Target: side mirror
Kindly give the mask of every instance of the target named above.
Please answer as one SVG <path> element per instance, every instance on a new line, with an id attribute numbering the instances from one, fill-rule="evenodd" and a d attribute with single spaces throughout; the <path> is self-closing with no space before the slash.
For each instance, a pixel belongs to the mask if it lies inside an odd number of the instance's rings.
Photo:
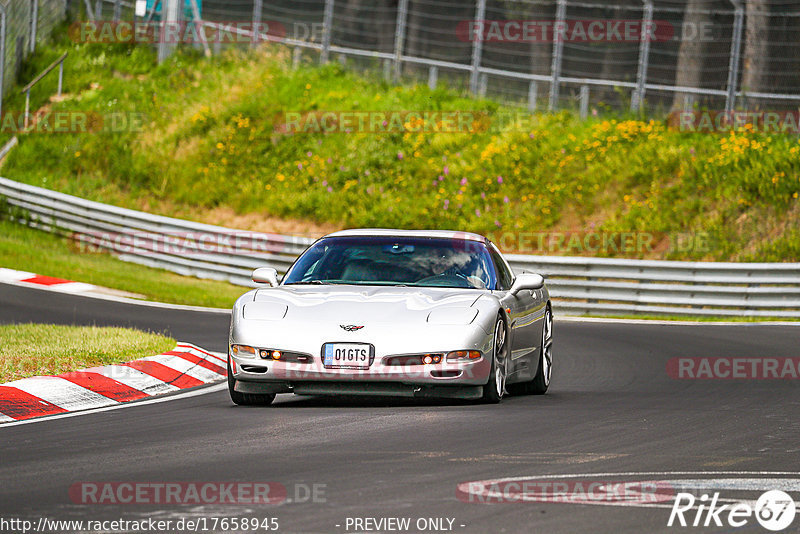
<path id="1" fill-rule="evenodd" d="M 515 295 L 523 290 L 534 290 L 541 289 L 544 285 L 544 278 L 538 274 L 521 274 L 517 276 L 510 290 L 511 295 Z"/>
<path id="2" fill-rule="evenodd" d="M 272 287 L 276 287 L 278 284 L 277 273 L 276 269 L 269 267 L 261 267 L 263 268 L 258 268 L 253 271 L 252 278 L 253 282 L 260 283 L 264 283 L 268 284 Z"/>

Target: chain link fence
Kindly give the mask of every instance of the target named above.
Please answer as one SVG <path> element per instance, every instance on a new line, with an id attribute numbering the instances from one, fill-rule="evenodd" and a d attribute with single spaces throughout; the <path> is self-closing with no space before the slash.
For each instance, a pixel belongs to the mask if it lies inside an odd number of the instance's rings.
<path id="1" fill-rule="evenodd" d="M 533 109 L 579 108 L 583 114 L 611 109 L 638 111 L 644 107 L 650 114 L 701 107 L 718 110 L 748 109 L 795 110 L 800 103 L 800 5 L 797 1 L 773 0 L 470 0 L 195 0 L 202 22 L 228 25 L 255 41 L 272 40 L 327 61 L 338 57 L 352 66 L 381 70 L 387 78 L 427 81 L 431 86 L 446 80 L 449 84 Z M 134 2 L 119 0 L 97 0 L 99 18 L 133 18 Z M 210 39 L 210 52 L 219 51 L 225 44 Z M 185 2 L 187 6 L 194 0 L 164 0 L 156 3 Z"/>
<path id="2" fill-rule="evenodd" d="M 3 96 L 13 86 L 22 67 L 24 59 L 36 49 L 36 45 L 49 37 L 54 29 L 65 19 L 68 0 L 0 0 L 0 63 L 0 88 Z"/>

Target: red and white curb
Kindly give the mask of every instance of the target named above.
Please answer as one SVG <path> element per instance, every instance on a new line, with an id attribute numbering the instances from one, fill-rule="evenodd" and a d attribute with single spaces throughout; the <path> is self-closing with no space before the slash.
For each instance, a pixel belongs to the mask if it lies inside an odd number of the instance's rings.
<path id="1" fill-rule="evenodd" d="M 180 342 L 173 351 L 120 364 L 85 369 L 54 376 L 38 376 L 0 384 L 0 423 L 16 421 L 42 416 L 110 406 L 220 381 L 226 377 L 226 355 L 206 351 L 194 345 Z"/>
<path id="2" fill-rule="evenodd" d="M 142 298 L 142 295 L 107 288 L 86 283 L 72 281 L 64 279 L 41 275 L 35 273 L 4 268 L 0 268 L 0 282 L 6 282 L 25 285 L 29 285 L 67 293 L 78 294 L 82 293 L 126 296 L 136 298 Z"/>

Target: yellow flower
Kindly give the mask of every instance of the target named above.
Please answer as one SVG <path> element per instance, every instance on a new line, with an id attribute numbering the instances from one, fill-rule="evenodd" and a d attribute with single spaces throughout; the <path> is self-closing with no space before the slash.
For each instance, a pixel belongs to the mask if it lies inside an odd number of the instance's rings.
<path id="1" fill-rule="evenodd" d="M 218 142 L 216 146 L 216 148 L 220 150 L 224 149 L 224 144 L 220 142 Z"/>
<path id="2" fill-rule="evenodd" d="M 77 158 L 81 156 L 81 152 L 80 151 L 76 151 L 74 155 L 75 158 Z"/>

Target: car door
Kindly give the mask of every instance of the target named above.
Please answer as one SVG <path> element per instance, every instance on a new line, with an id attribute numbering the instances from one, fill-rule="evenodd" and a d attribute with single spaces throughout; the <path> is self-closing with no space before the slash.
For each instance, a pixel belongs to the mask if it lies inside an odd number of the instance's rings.
<path id="1" fill-rule="evenodd" d="M 514 295 L 508 293 L 502 302 L 508 313 L 510 321 L 510 359 L 507 371 L 509 376 L 517 373 L 521 373 L 526 376 L 535 372 L 535 365 L 530 365 L 535 359 L 541 340 L 541 331 L 544 312 L 543 290 L 523 290 Z M 514 279 L 511 268 L 495 247 L 491 245 L 490 252 L 498 274 L 498 284 L 506 291 L 511 288 Z"/>

